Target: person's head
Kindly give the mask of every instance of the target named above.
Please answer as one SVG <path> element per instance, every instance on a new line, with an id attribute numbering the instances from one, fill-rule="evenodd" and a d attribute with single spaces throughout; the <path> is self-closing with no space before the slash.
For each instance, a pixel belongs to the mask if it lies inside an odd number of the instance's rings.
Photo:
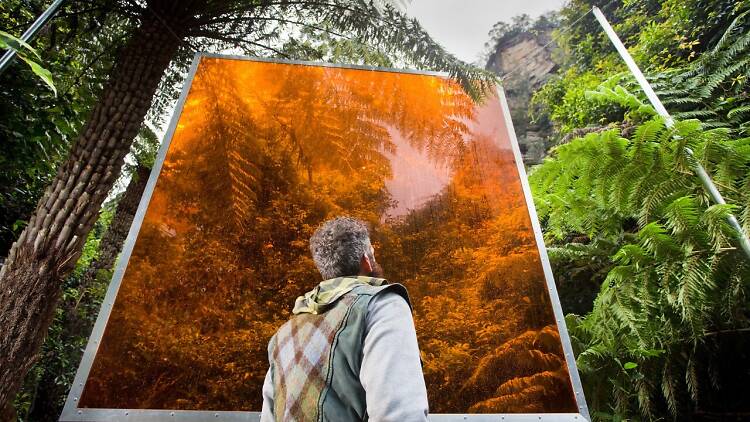
<path id="1" fill-rule="evenodd" d="M 375 260 L 373 248 L 371 244 L 367 227 L 362 221 L 349 217 L 337 217 L 322 224 L 315 232 L 310 240 L 310 249 L 314 261 L 324 280 L 338 277 L 362 275 L 378 277 L 382 277 L 382 270 Z"/>

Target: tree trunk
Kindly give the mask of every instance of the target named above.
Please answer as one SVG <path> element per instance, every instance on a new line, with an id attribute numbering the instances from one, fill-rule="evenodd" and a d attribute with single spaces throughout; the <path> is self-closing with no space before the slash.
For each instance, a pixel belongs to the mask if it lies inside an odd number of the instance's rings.
<path id="1" fill-rule="evenodd" d="M 97 217 L 101 205 L 119 173 L 126 155 L 149 107 L 161 77 L 181 43 L 173 31 L 182 32 L 174 23 L 170 22 L 171 31 L 146 10 L 141 24 L 123 49 L 113 70 L 108 85 L 103 91 L 86 124 L 71 150 L 68 158 L 58 171 L 55 179 L 45 192 L 27 226 L 13 246 L 0 272 L 0 401 L 0 409 L 8 407 L 27 372 L 31 368 L 51 322 L 60 294 L 61 279 L 71 271 L 81 253 L 84 242 Z"/>
<path id="2" fill-rule="evenodd" d="M 98 304 L 93 302 L 90 296 L 86 296 L 86 291 L 97 277 L 100 271 L 108 271 L 112 269 L 125 241 L 147 183 L 151 169 L 143 165 L 139 165 L 118 203 L 111 222 L 100 241 L 98 257 L 90 264 L 80 279 L 78 299 L 71 300 L 63 304 L 65 318 L 60 336 L 63 344 L 74 344 L 76 338 L 88 337 L 93 327 L 93 319 L 79 318 L 78 306 L 82 305 L 97 308 Z M 49 367 L 45 364 L 29 413 L 28 420 L 39 422 L 56 422 L 62 410 L 60 406 L 68 389 L 55 381 L 61 374 L 58 366 Z M 74 363 L 80 360 L 80 351 L 73 347 L 67 347 L 66 353 Z"/>
<path id="3" fill-rule="evenodd" d="M 86 289 L 96 277 L 100 270 L 111 270 L 123 246 L 147 183 L 151 169 L 139 164 L 123 195 L 120 199 L 111 222 L 100 242 L 98 256 L 87 269 L 82 276 L 81 289 Z M 75 312 L 76 305 L 73 309 Z"/>

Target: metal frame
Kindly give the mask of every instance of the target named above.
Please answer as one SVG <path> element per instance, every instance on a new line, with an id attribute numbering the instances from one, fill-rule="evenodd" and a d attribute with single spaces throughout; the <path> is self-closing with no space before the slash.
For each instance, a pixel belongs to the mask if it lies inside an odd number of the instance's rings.
<path id="1" fill-rule="evenodd" d="M 254 422 L 260 420 L 260 412 L 133 409 L 78 408 L 78 400 L 81 395 L 95 358 L 141 226 L 172 139 L 201 58 L 216 58 L 363 70 L 446 77 L 447 73 L 354 65 L 347 65 L 307 61 L 270 59 L 231 55 L 196 53 L 168 128 L 165 134 L 144 192 L 103 302 L 60 418 L 60 422 L 106 421 L 139 421 L 150 422 L 183 421 L 190 422 L 211 420 L 233 422 Z M 533 202 L 503 89 L 498 84 L 497 88 L 519 175 L 536 240 L 563 349 L 579 413 L 507 414 L 436 414 L 428 416 L 431 421 L 444 422 L 470 421 L 475 422 L 506 422 L 556 421 L 577 422 L 590 419 L 562 311 Z"/>
<path id="2" fill-rule="evenodd" d="M 521 184 L 540 257 L 557 326 L 575 398 L 579 411 L 587 420 L 591 419 L 589 413 L 569 336 L 548 255 L 527 177 L 511 116 L 503 88 L 498 85 L 497 89 L 508 130 Z"/>

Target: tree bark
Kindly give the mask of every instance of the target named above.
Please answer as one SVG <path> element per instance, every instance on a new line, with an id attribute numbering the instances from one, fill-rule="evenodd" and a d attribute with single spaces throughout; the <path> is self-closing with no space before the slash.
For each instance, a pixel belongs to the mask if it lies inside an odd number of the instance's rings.
<path id="1" fill-rule="evenodd" d="M 112 220 L 100 242 L 98 256 L 86 270 L 82 276 L 81 289 L 85 290 L 97 276 L 99 271 L 112 269 L 125 241 L 150 175 L 151 168 L 139 164 L 132 178 L 118 203 Z M 73 306 L 73 311 L 78 306 Z"/>
<path id="2" fill-rule="evenodd" d="M 147 183 L 151 169 L 143 165 L 139 165 L 118 203 L 111 222 L 103 235 L 99 244 L 99 251 L 98 256 L 83 273 L 80 279 L 78 299 L 74 299 L 62 304 L 65 314 L 61 336 L 63 345 L 73 343 L 76 337 L 89 337 L 93 325 L 93 320 L 79 318 L 78 307 L 82 304 L 93 307 L 98 307 L 96 303 L 92 303 L 92 299 L 86 296 L 86 291 L 97 277 L 100 271 L 111 271 L 125 241 Z M 60 404 L 67 392 L 67 388 L 57 383 L 55 379 L 62 375 L 56 366 L 49 368 L 46 364 L 38 384 L 28 416 L 28 420 L 40 422 L 53 422 L 57 421 L 61 412 Z M 80 351 L 69 346 L 65 353 L 70 355 L 72 361 L 80 360 Z"/>
<path id="3" fill-rule="evenodd" d="M 27 226 L 13 246 L 0 272 L 0 392 L 0 409 L 6 408 L 12 401 L 27 371 L 31 368 L 51 322 L 60 294 L 61 279 L 73 269 L 86 238 L 96 219 L 101 205 L 120 172 L 125 157 L 149 107 L 161 77 L 181 43 L 176 33 L 184 33 L 175 21 L 169 22 L 170 30 L 146 10 L 140 26 L 123 49 L 114 67 L 108 84 L 102 93 L 87 122 L 71 150 L 68 158 L 58 171 L 55 179 L 45 192 Z"/>

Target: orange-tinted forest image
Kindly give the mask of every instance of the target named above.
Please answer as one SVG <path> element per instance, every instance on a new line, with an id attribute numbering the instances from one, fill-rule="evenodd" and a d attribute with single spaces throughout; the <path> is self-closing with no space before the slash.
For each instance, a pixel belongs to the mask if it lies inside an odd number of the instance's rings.
<path id="1" fill-rule="evenodd" d="M 308 239 L 323 220 L 348 214 L 369 222 L 376 256 L 390 281 L 405 284 L 411 296 L 432 413 L 577 413 L 577 409 L 520 180 L 498 99 L 492 96 L 480 105 L 472 102 L 454 82 L 437 76 L 203 57 L 198 66 L 141 227 L 79 405 L 100 408 L 220 410 L 261 410 L 261 388 L 267 367 L 267 341 L 290 315 L 294 300 L 321 280 L 308 252 Z"/>

